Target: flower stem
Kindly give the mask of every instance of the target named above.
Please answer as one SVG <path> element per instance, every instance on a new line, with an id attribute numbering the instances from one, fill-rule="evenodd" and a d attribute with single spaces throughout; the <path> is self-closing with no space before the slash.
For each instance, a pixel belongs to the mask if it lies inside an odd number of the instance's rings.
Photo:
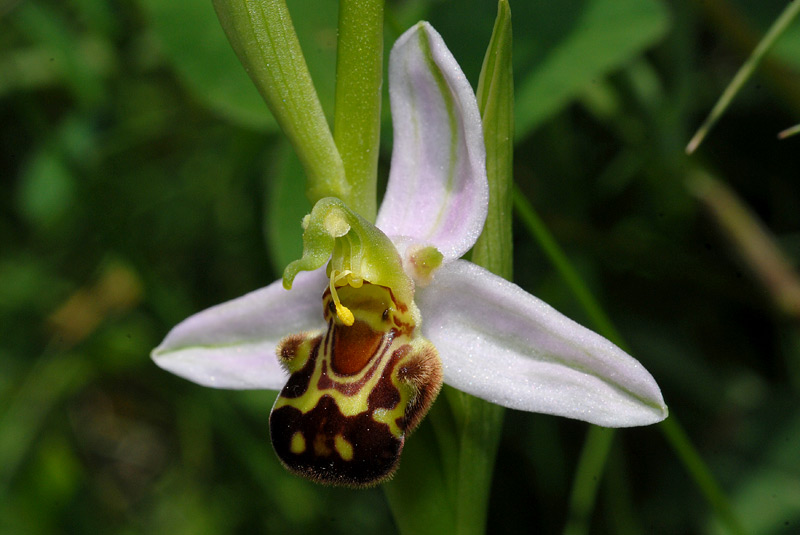
<path id="1" fill-rule="evenodd" d="M 375 222 L 377 167 L 379 148 L 383 50 L 383 32 L 384 0 L 340 0 L 339 11 L 334 130 L 334 139 L 344 165 L 346 179 L 351 189 L 349 207 L 371 222 Z"/>

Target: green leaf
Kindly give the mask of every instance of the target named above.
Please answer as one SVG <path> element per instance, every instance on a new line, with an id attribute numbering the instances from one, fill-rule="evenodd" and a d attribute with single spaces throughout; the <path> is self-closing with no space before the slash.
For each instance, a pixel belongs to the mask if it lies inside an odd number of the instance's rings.
<path id="1" fill-rule="evenodd" d="M 777 56 L 791 64 L 795 69 L 800 69 L 800 25 L 796 21 L 792 26 L 787 29 L 775 46 L 775 52 Z"/>
<path id="2" fill-rule="evenodd" d="M 507 0 L 500 0 L 498 14 L 490 44 L 486 53 L 477 91 L 478 104 L 482 118 L 486 151 L 486 165 L 490 191 L 489 200 L 489 210 L 484 228 L 472 251 L 472 261 L 507 279 L 512 280 L 512 241 L 511 216 L 512 212 L 511 191 L 513 180 L 514 89 L 513 84 L 511 14 Z"/>
<path id="3" fill-rule="evenodd" d="M 231 45 L 275 117 L 282 130 L 293 146 L 306 172 L 307 178 L 306 193 L 312 203 L 329 196 L 336 197 L 351 205 L 351 189 L 346 180 L 343 163 L 335 144 L 311 77 L 285 0 L 214 0 L 215 9 Z"/>
<path id="4" fill-rule="evenodd" d="M 540 16 L 530 15 L 524 19 L 530 24 L 525 28 L 530 35 L 544 37 L 538 44 L 537 53 L 528 75 L 521 81 L 516 94 L 516 139 L 524 137 L 549 117 L 561 110 L 595 80 L 620 67 L 660 39 L 668 28 L 669 15 L 659 0 L 570 0 L 539 8 L 558 11 Z M 517 13 L 518 21 L 522 17 Z"/>

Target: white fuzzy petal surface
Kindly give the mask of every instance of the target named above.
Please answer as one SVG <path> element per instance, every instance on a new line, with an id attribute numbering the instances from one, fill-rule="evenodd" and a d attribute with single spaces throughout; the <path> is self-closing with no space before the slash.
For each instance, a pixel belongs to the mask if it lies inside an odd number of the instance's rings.
<path id="1" fill-rule="evenodd" d="M 652 424 L 667 417 L 667 409 L 659 388 L 654 379 L 639 362 L 603 337 L 576 323 L 522 289 L 467 261 L 457 260 L 438 270 L 431 285 L 418 291 L 417 300 L 422 316 L 422 333 L 435 344 L 442 358 L 446 384 L 505 407 L 573 418 L 608 427 L 621 427 Z"/>
<path id="2" fill-rule="evenodd" d="M 281 279 L 263 288 L 197 313 L 175 326 L 152 354 L 154 361 L 162 368 L 201 385 L 218 388 L 241 389 L 265 389 L 278 390 L 284 386 L 287 376 L 279 364 L 275 353 L 277 344 L 287 335 L 324 327 L 321 297 L 328 280 L 323 269 L 299 273 L 291 291 L 284 290 Z"/>

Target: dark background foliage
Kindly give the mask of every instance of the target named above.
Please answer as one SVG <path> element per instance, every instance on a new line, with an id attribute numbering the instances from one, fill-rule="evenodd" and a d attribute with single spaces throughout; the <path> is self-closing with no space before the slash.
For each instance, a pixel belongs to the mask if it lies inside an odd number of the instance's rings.
<path id="1" fill-rule="evenodd" d="M 275 393 L 213 391 L 189 383 L 156 368 L 147 355 L 173 325 L 194 312 L 270 283 L 300 248 L 299 217 L 307 210 L 300 167 L 228 46 L 207 0 L 7 0 L 0 2 L 0 296 L 0 533 L 374 533 L 395 530 L 381 491 L 327 489 L 292 477 L 280 467 L 268 442 L 267 417 Z M 693 157 L 682 152 L 691 135 L 785 2 L 774 0 L 571 0 L 560 2 L 512 0 L 516 66 L 517 184 L 564 248 L 638 358 L 660 382 L 664 397 L 752 533 L 800 532 L 800 411 L 800 342 L 796 315 L 776 305 L 776 298 L 707 208 L 691 193 L 686 181 L 701 169 L 728 185 L 768 228 L 792 265 L 800 258 L 800 137 L 777 141 L 776 133 L 800 121 L 800 29 L 796 23 Z M 618 432 L 592 520 L 593 533 L 717 533 L 711 508 L 657 426 Z M 490 503 L 490 533 L 559 532 L 565 524 L 571 483 L 587 424 L 508 410 Z M 426 18 L 439 30 L 475 86 L 496 10 L 493 1 L 408 1 L 387 5 L 387 44 L 419 18 Z M 329 114 L 333 102 L 336 2 L 295 0 L 289 3 L 321 100 Z M 518 283 L 583 324 L 589 319 L 520 219 L 515 221 L 515 275 Z M 387 105 L 381 164 L 385 176 L 392 144 Z"/>

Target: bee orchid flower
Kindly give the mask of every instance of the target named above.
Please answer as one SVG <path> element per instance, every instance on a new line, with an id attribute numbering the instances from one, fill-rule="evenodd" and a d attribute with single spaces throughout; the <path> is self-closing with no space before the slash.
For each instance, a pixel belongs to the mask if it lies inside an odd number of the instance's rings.
<path id="1" fill-rule="evenodd" d="M 216 388 L 281 390 L 269 419 L 273 444 L 281 460 L 291 471 L 325 483 L 364 486 L 383 481 L 395 471 L 406 435 L 418 424 L 444 383 L 495 404 L 514 409 L 558 415 L 609 427 L 647 425 L 664 419 L 668 413 L 657 383 L 641 364 L 606 339 L 572 321 L 523 289 L 461 258 L 479 238 L 488 210 L 488 187 L 480 116 L 473 90 L 439 34 L 428 23 L 420 23 L 401 36 L 391 51 L 389 72 L 394 143 L 388 187 L 374 226 L 335 198 L 321 199 L 303 222 L 304 256 L 287 267 L 282 281 L 196 314 L 177 325 L 151 354 L 158 366 L 199 384 Z"/>

